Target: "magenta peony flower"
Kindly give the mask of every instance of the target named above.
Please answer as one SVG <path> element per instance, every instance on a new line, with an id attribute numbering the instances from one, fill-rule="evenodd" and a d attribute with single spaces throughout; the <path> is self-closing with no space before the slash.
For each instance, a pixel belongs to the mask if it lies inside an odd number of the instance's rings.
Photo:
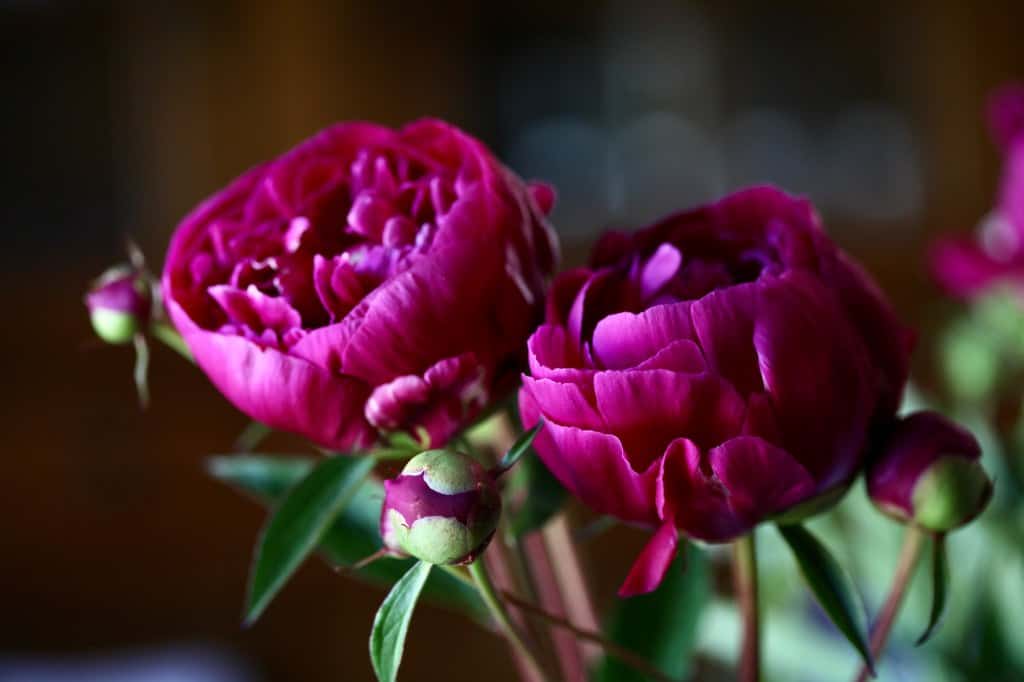
<path id="1" fill-rule="evenodd" d="M 979 224 L 977 237 L 957 237 L 940 239 L 934 246 L 931 255 L 931 266 L 937 281 L 953 296 L 970 299 L 999 283 L 1006 283 L 1024 292 L 1024 85 L 1011 85 L 996 91 L 990 99 L 988 110 L 989 125 L 994 139 L 1004 154 L 1004 167 L 1000 190 L 995 208 Z"/>
<path id="2" fill-rule="evenodd" d="M 868 464 L 866 476 L 869 496 L 882 511 L 904 522 L 912 522 L 932 531 L 945 532 L 965 524 L 982 513 L 991 496 L 994 487 L 979 462 L 981 451 L 976 439 L 967 431 L 934 412 L 919 412 L 901 420 L 893 426 L 878 454 Z"/>
<path id="3" fill-rule="evenodd" d="M 557 478 L 597 512 L 659 528 L 622 586 L 623 595 L 649 591 L 659 583 L 676 550 L 677 530 L 711 543 L 737 538 L 762 520 L 839 495 L 860 470 L 870 429 L 893 418 L 905 382 L 911 338 L 871 280 L 826 238 L 810 203 L 763 186 L 742 191 L 711 205 L 668 217 L 636 234 L 609 233 L 595 247 L 591 267 L 566 272 L 557 279 L 548 300 L 547 321 L 529 339 L 530 370 L 520 394 L 521 413 L 527 427 L 543 416 L 547 422 L 534 447 Z"/>
<path id="4" fill-rule="evenodd" d="M 380 522 L 381 536 L 387 549 L 398 556 L 410 555 L 436 565 L 469 564 L 486 549 L 497 527 L 501 510 L 501 495 L 494 477 L 471 457 L 454 451 L 433 450 L 421 453 L 410 460 L 398 476 L 385 482 L 385 493 Z"/>
<path id="5" fill-rule="evenodd" d="M 168 253 L 162 284 L 169 313 L 203 371 L 240 410 L 272 427 L 298 433 L 326 447 L 341 449 L 369 446 L 381 432 L 407 431 L 439 445 L 495 398 L 517 374 L 524 341 L 542 314 L 544 292 L 557 261 L 557 243 L 545 216 L 554 200 L 550 188 L 525 184 L 497 161 L 480 142 L 444 122 L 423 120 L 396 131 L 366 123 L 342 123 L 320 133 L 279 158 L 252 169 L 196 208 L 178 227 Z"/>

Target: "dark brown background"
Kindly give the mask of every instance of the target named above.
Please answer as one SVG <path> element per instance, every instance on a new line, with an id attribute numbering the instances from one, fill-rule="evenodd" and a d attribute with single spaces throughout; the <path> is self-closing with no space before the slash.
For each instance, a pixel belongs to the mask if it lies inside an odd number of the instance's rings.
<path id="1" fill-rule="evenodd" d="M 0 661 L 31 656 L 65 660 L 192 644 L 229 655 L 258 680 L 369 680 L 366 640 L 380 592 L 337 577 L 318 562 L 306 566 L 255 627 L 243 631 L 239 624 L 250 551 L 264 515 L 258 507 L 205 477 L 202 456 L 226 447 L 244 422 L 193 369 L 162 348 L 154 355 L 152 410 L 141 415 L 133 401 L 129 352 L 93 345 L 80 297 L 87 281 L 120 257 L 123 234 L 135 236 L 156 263 L 176 221 L 196 202 L 257 161 L 278 153 L 331 121 L 360 117 L 396 124 L 427 114 L 448 118 L 481 136 L 526 175 L 552 168 L 565 189 L 557 220 L 571 261 L 602 226 L 648 219 L 642 205 L 677 206 L 750 179 L 732 170 L 748 150 L 730 123 L 767 108 L 799 127 L 819 169 L 851 154 L 853 159 L 822 184 L 798 162 L 775 170 L 771 156 L 753 167 L 767 179 L 806 178 L 821 206 L 838 241 L 868 264 L 908 320 L 927 332 L 944 311 L 924 273 L 922 248 L 940 230 L 969 229 L 988 208 L 999 168 L 979 115 L 986 91 L 1007 78 L 1024 78 L 1024 5 L 1018 2 L 785 3 L 786 10 L 768 10 L 765 3 L 606 3 L 520 2 L 484 9 L 484 3 L 318 2 L 121 3 L 8 0 L 0 3 L 0 110 L 5 152 L 0 168 L 2 260 L 3 456 L 0 511 Z M 593 207 L 608 189 L 590 175 L 594 164 L 565 152 L 558 164 L 523 138 L 553 116 L 602 137 L 639 129 L 665 111 L 697 128 L 710 158 L 684 148 L 649 174 L 655 179 L 600 214 Z M 413 623 L 404 678 L 471 680 L 507 660 L 501 643 L 447 613 L 424 606 Z M 837 124 L 867 103 L 911 138 L 911 171 L 882 151 L 857 157 L 866 128 L 844 142 Z M 588 561 L 605 601 L 624 570 L 621 547 L 639 539 L 624 531 L 592 550 Z M 866 205 L 889 187 L 917 188 L 916 200 L 867 215 L 850 209 L 844 191 L 869 175 L 875 178 L 859 196 Z M 678 184 L 661 168 L 683 167 L 692 179 Z M 633 60 L 648 31 L 663 40 Z M 916 361 L 927 376 L 927 345 Z M 512 679 L 511 668 L 501 667 L 492 678 Z M 720 185 L 704 181 L 725 167 Z"/>

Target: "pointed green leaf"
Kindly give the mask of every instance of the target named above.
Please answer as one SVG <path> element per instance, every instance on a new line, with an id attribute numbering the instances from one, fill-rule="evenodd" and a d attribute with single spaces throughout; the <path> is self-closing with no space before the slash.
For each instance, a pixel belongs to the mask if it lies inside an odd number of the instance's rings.
<path id="1" fill-rule="evenodd" d="M 527 451 L 538 434 L 543 427 L 544 423 L 543 419 L 540 419 L 535 426 L 522 434 L 505 454 L 498 466 L 498 470 L 503 472 L 512 468 Z"/>
<path id="2" fill-rule="evenodd" d="M 207 459 L 206 466 L 208 472 L 214 477 L 255 495 L 262 500 L 275 502 L 288 490 L 312 470 L 316 462 L 312 457 L 293 455 L 254 454 L 238 455 L 214 455 Z"/>
<path id="3" fill-rule="evenodd" d="M 332 521 L 336 518 L 374 466 L 374 460 L 367 458 L 352 458 L 336 456 L 323 459 L 296 485 L 288 491 L 280 505 L 274 512 L 260 539 L 255 558 L 249 590 L 246 619 L 247 624 L 254 622 L 303 561 L 314 551 Z"/>
<path id="4" fill-rule="evenodd" d="M 401 662 L 406 636 L 415 606 L 432 568 L 431 564 L 420 561 L 413 566 L 396 582 L 376 613 L 374 620 L 369 643 L 371 661 L 378 680 L 382 682 L 394 682 Z"/>
<path id="5" fill-rule="evenodd" d="M 333 567 L 346 568 L 381 548 L 379 523 L 383 493 L 382 484 L 371 477 L 365 480 L 320 540 L 319 552 Z M 317 460 L 306 456 L 255 454 L 214 456 L 208 460 L 208 469 L 212 475 L 267 504 L 275 505 L 284 494 L 313 468 Z M 459 611 L 484 624 L 490 623 L 490 616 L 475 589 L 443 571 L 432 572 L 423 595 L 438 606 Z M 411 559 L 384 559 L 354 571 L 354 576 L 377 585 L 391 586 L 416 562 Z"/>
<path id="6" fill-rule="evenodd" d="M 930 639 L 941 620 L 945 609 L 949 578 L 945 539 L 944 534 L 938 534 L 933 537 L 932 556 L 932 604 L 927 628 L 917 641 L 915 646 L 920 646 Z"/>
<path id="7" fill-rule="evenodd" d="M 780 533 L 792 551 L 808 585 L 825 612 L 841 632 L 860 654 L 869 670 L 874 676 L 874 664 L 867 638 L 864 614 L 859 595 L 851 580 L 825 546 L 802 525 L 778 525 Z"/>
<path id="8" fill-rule="evenodd" d="M 705 553 L 691 543 L 679 556 L 656 591 L 650 594 L 618 600 L 605 629 L 608 638 L 642 656 L 668 676 L 678 679 L 687 679 L 690 675 L 691 661 L 701 615 L 711 593 L 709 565 Z M 595 682 L 644 682 L 648 677 L 607 654 L 601 659 L 596 670 Z"/>

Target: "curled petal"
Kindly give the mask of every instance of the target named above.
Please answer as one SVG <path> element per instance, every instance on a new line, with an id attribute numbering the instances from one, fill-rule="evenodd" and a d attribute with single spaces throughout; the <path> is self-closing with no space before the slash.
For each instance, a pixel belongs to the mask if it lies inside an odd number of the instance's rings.
<path id="1" fill-rule="evenodd" d="M 584 360 L 580 350 L 572 341 L 563 327 L 546 324 L 540 326 L 528 340 L 528 356 L 530 370 L 534 377 L 579 382 L 587 380 L 593 374 L 593 370 L 584 368 Z"/>
<path id="2" fill-rule="evenodd" d="M 702 469 L 702 450 L 691 440 L 679 437 L 670 444 L 661 460 L 656 491 L 656 500 L 660 517 L 667 522 L 671 520 L 678 528 L 688 535 L 708 542 L 724 542 L 740 536 L 750 528 L 751 524 L 736 514 L 730 505 L 722 485 Z"/>
<path id="3" fill-rule="evenodd" d="M 709 463 L 714 474 L 726 489 L 729 505 L 737 516 L 754 525 L 807 499 L 815 493 L 815 482 L 808 471 L 787 452 L 756 437 L 741 436 L 727 441 L 709 452 Z"/>

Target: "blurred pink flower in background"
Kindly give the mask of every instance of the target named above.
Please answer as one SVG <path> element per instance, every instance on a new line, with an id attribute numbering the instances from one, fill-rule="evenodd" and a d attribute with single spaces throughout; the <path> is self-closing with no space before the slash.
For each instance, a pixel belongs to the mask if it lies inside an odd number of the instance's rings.
<path id="1" fill-rule="evenodd" d="M 991 135 L 1005 157 L 1000 189 L 993 210 L 980 222 L 976 236 L 948 237 L 941 239 L 932 247 L 931 268 L 937 280 L 950 294 L 960 298 L 972 298 L 1000 282 L 1024 289 L 1024 85 L 1008 85 L 991 94 L 988 107 L 988 119 Z"/>

